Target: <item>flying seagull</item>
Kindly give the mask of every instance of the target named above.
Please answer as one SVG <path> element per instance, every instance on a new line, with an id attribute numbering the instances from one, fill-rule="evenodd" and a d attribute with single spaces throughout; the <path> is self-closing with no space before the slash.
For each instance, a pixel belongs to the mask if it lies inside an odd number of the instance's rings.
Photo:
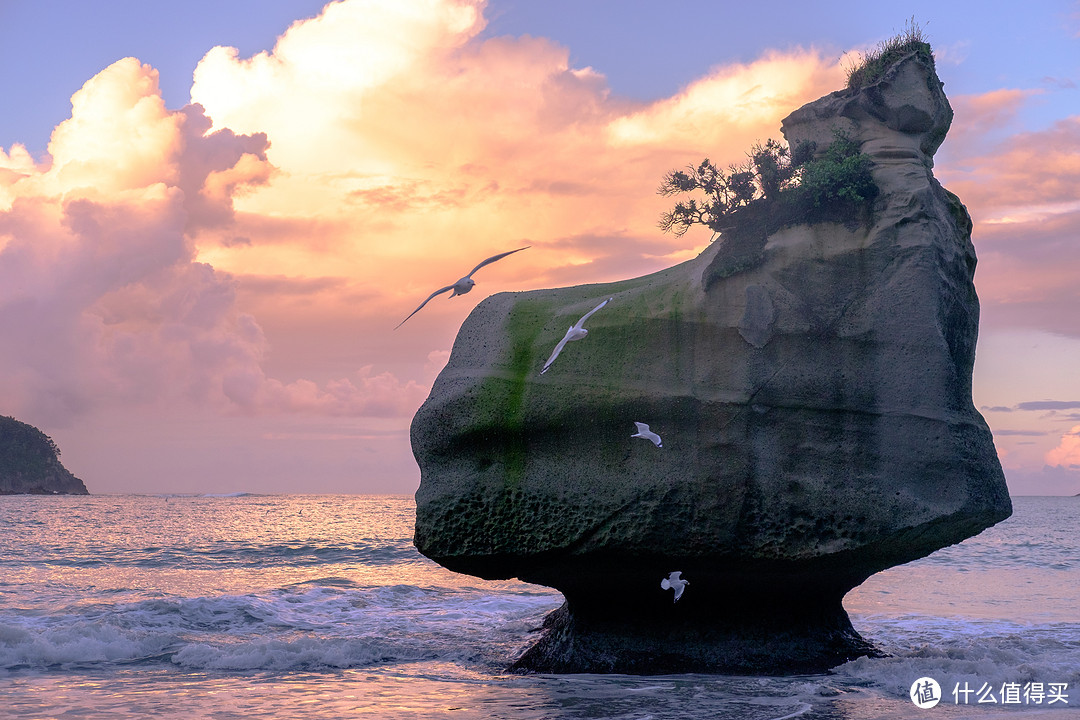
<path id="1" fill-rule="evenodd" d="M 662 448 L 662 440 L 660 436 L 654 432 L 651 431 L 648 424 L 634 421 L 637 431 L 638 432 L 630 437 L 635 438 L 641 438 L 649 440 L 655 444 L 658 448 Z"/>
<path id="2" fill-rule="evenodd" d="M 587 335 L 588 331 L 583 326 L 586 320 L 613 299 L 609 297 L 583 316 L 574 324 L 570 327 L 563 338 L 559 342 L 540 372 L 542 374 L 546 372 L 564 348 L 567 342 L 581 339 Z"/>
<path id="3" fill-rule="evenodd" d="M 685 587 L 689 584 L 687 580 L 681 579 L 681 571 L 675 571 L 670 573 L 668 577 L 661 580 L 661 587 L 663 590 L 674 589 L 674 598 L 673 602 L 677 602 L 683 594 Z"/>
<path id="4" fill-rule="evenodd" d="M 501 259 L 509 255 L 531 247 L 530 245 L 525 247 L 495 255 L 484 260 L 475 267 L 466 275 L 451 285 L 442 288 L 434 292 L 426 299 L 407 317 L 395 328 L 395 330 L 420 310 L 432 299 L 439 294 L 452 290 L 451 297 L 468 293 L 473 287 L 475 283 L 471 276 L 477 271 L 485 266 Z"/>

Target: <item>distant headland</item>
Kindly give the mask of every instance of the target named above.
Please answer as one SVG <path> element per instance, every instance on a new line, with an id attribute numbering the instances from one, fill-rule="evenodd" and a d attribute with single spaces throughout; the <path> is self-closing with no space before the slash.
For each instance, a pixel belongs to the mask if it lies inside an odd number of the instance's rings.
<path id="1" fill-rule="evenodd" d="M 0 495 L 19 494 L 62 494 L 85 495 L 89 494 L 84 483 L 65 468 L 59 460 L 60 451 L 52 439 L 36 427 L 5 416 L 0 416 Z"/>

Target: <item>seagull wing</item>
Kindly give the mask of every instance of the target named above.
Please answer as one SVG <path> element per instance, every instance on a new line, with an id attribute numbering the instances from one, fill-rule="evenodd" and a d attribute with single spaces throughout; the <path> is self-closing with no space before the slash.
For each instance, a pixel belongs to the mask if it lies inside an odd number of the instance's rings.
<path id="1" fill-rule="evenodd" d="M 540 374 L 544 374 L 549 368 L 564 348 L 574 327 L 571 327 L 556 346 L 551 355 L 543 367 Z"/>
<path id="2" fill-rule="evenodd" d="M 612 298 L 609 298 L 602 302 L 583 316 L 575 323 L 574 328 L 581 329 L 587 319 L 610 302 Z"/>
<path id="3" fill-rule="evenodd" d="M 394 328 L 395 330 L 401 326 L 406 321 L 418 312 L 432 299 L 439 294 L 452 290 L 454 286 L 450 285 L 442 288 L 434 292 L 426 299 L 408 316 L 397 326 Z"/>
<path id="4" fill-rule="evenodd" d="M 481 268 L 485 266 L 501 259 L 509 255 L 531 247 L 530 245 L 525 247 L 495 255 L 484 260 L 471 270 L 465 277 L 471 277 L 471 275 Z"/>
<path id="5" fill-rule="evenodd" d="M 650 431 L 649 425 L 644 423 L 634 421 L 634 424 L 636 427 L 638 433 L 642 434 Z"/>

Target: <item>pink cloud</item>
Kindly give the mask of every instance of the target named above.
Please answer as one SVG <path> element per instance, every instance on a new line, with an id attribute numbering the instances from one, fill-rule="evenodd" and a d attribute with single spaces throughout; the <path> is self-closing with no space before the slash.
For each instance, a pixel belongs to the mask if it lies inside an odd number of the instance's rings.
<path id="1" fill-rule="evenodd" d="M 420 405 L 430 388 L 411 381 L 403 383 L 391 372 L 373 373 L 372 366 L 366 366 L 355 373 L 354 377 L 330 381 L 321 388 L 310 380 L 301 379 L 288 383 L 267 377 L 256 367 L 231 371 L 224 376 L 222 384 L 224 395 L 243 411 L 256 414 L 279 413 L 293 413 L 338 416 L 399 417 L 408 415 Z"/>
<path id="2" fill-rule="evenodd" d="M 325 381 L 323 388 L 303 379 L 288 384 L 266 376 L 261 367 L 269 347 L 260 323 L 238 306 L 235 276 L 199 261 L 196 240 L 202 232 L 235 233 L 234 198 L 246 189 L 269 181 L 273 170 L 266 160 L 267 138 L 263 134 L 240 135 L 228 129 L 214 131 L 199 105 L 169 112 L 161 102 L 155 70 L 128 57 L 104 69 L 73 96 L 73 116 L 56 128 L 50 146 L 51 160 L 39 166 L 17 147 L 0 157 L 4 169 L 0 215 L 0 332 L 5 340 L 0 356 L 0 393 L 7 411 L 60 427 L 98 408 L 182 402 L 289 412 L 404 414 L 422 398 L 423 387 L 366 369 L 351 379 Z"/>
<path id="3" fill-rule="evenodd" d="M 567 49 L 543 38 L 478 38 L 483 26 L 482 3 L 428 0 L 418 5 L 376 1 L 331 3 L 318 18 L 296 23 L 271 51 L 244 60 L 227 47 L 209 51 L 197 70 L 191 97 L 202 102 L 174 112 L 163 107 L 154 70 L 129 57 L 104 70 L 74 96 L 72 117 L 54 132 L 50 165 L 39 167 L 18 146 L 0 157 L 0 200 L 8 200 L 0 225 L 7 325 L 31 338 L 35 333 L 14 309 L 32 297 L 53 337 L 65 337 L 65 356 L 84 359 L 47 373 L 11 358 L 7 369 L 39 378 L 20 388 L 54 388 L 72 407 L 108 397 L 155 398 L 169 391 L 259 411 L 383 412 L 412 403 L 429 347 L 448 347 L 458 320 L 486 293 L 505 289 L 609 280 L 656 270 L 692 255 L 708 238 L 674 238 L 657 232 L 656 217 L 669 203 L 652 192 L 663 172 L 707 155 L 720 163 L 740 161 L 752 141 L 779 134 L 779 120 L 793 108 L 842 84 L 843 69 L 815 51 L 770 52 L 753 62 L 716 68 L 669 99 L 644 104 L 612 96 L 601 73 L 571 66 Z M 1050 160 L 1035 153 L 1044 141 L 1072 148 L 1076 128 L 1066 123 L 1044 137 L 1016 137 L 992 155 L 965 157 L 972 173 L 955 172 L 953 185 L 980 218 L 999 211 L 1007 182 L 1038 188 L 1049 202 L 1067 202 L 1072 173 L 1068 153 Z M 1071 215 L 1063 213 L 1027 237 L 1023 263 L 1001 271 L 1018 253 L 998 228 L 980 224 L 981 278 L 989 305 L 1036 301 L 1054 288 L 1068 293 L 1069 263 L 1058 258 L 1058 275 L 1050 276 L 1042 258 L 1071 227 Z M 416 356 L 419 340 L 377 340 L 426 294 L 469 269 L 474 259 L 517 244 L 534 245 L 518 262 L 485 269 L 478 292 L 450 303 L 432 303 L 414 326 L 442 328 Z M 969 136 L 1007 122 L 1030 92 L 1006 90 L 958 101 L 958 117 L 970 115 Z M 402 368 L 400 378 L 303 372 L 303 352 L 332 351 L 338 370 L 346 365 Z M 329 334 L 335 326 L 351 330 L 332 341 L 312 340 L 313 327 Z M 270 368 L 291 368 L 280 381 Z"/>
<path id="4" fill-rule="evenodd" d="M 236 274 L 338 276 L 374 295 L 367 302 L 370 318 L 403 317 L 428 293 L 468 271 L 475 259 L 519 245 L 532 244 L 528 259 L 485 270 L 477 292 L 453 303 L 432 303 L 423 313 L 452 328 L 483 295 L 501 290 L 614 279 L 661 269 L 704 243 L 708 237 L 672 238 L 657 231 L 657 217 L 671 203 L 653 192 L 664 172 L 708 156 L 721 163 L 741 162 L 753 141 L 779 135 L 779 120 L 793 108 L 843 83 L 839 64 L 814 51 L 772 52 L 754 62 L 718 68 L 674 97 L 648 105 L 611 94 L 602 73 L 570 66 L 570 50 L 544 38 L 479 38 L 484 18 L 464 11 L 481 4 L 433 1 L 432 22 L 409 17 L 396 24 L 389 65 L 352 55 L 356 42 L 367 42 L 376 19 L 399 11 L 375 2 L 369 17 L 358 2 L 328 7 L 323 20 L 295 24 L 268 53 L 245 59 L 228 49 L 214 49 L 199 64 L 192 93 L 218 128 L 267 133 L 275 174 L 237 202 L 235 234 L 201 237 L 201 258 Z M 323 317 L 359 317 L 358 312 L 324 295 L 318 302 Z M 362 16 L 370 27 L 355 27 L 352 41 L 332 31 L 330 19 L 345 28 Z M 395 351 L 363 348 L 380 366 Z M 610 243 L 564 243 L 565 238 L 618 238 Z M 403 37 L 410 37 L 408 57 L 399 53 Z"/>
<path id="5" fill-rule="evenodd" d="M 979 95 L 959 95 L 949 98 L 954 111 L 954 119 L 953 128 L 950 132 L 949 142 L 954 145 L 997 131 L 1014 123 L 1020 110 L 1027 101 L 1034 96 L 1041 94 L 1041 90 L 1010 89 L 993 90 Z"/>
<path id="6" fill-rule="evenodd" d="M 287 424 L 323 416 L 323 429 L 360 418 L 399 433 L 445 360 L 460 322 L 476 303 L 492 292 L 612 280 L 655 271 L 693 256 L 709 241 L 707 231 L 676 238 L 660 233 L 655 222 L 671 201 L 653 193 L 664 172 L 708 157 L 721 165 L 742 161 L 753 142 L 779 136 L 780 119 L 794 108 L 844 85 L 840 63 L 814 50 L 768 52 L 752 62 L 718 66 L 671 97 L 647 104 L 616 96 L 596 69 L 572 67 L 570 50 L 544 38 L 482 38 L 484 3 L 461 0 L 345 0 L 288 29 L 272 50 L 244 59 L 232 48 L 212 48 L 195 71 L 191 106 L 173 111 L 162 104 L 155 70 L 130 57 L 104 69 L 75 94 L 72 117 L 55 130 L 48 160 L 38 164 L 18 145 L 0 153 L 0 332 L 14 341 L 0 346 L 0 394 L 10 411 L 67 423 L 98 408 L 196 406 L 201 412 Z M 974 213 L 984 317 L 998 323 L 1015 310 L 1049 327 L 1080 327 L 1062 308 L 1076 306 L 1077 261 L 1068 240 L 1080 229 L 1075 201 L 1077 127 L 1072 119 L 1040 133 L 1007 137 L 986 152 L 986 137 L 1000 134 L 1035 91 L 1004 90 L 954 101 L 958 117 L 936 171 Z M 398 332 L 392 328 L 431 292 L 463 275 L 482 257 L 526 244 L 531 250 L 482 270 L 474 293 L 455 299 L 437 298 Z"/>
<path id="7" fill-rule="evenodd" d="M 935 170 L 942 182 L 966 204 L 975 222 L 973 239 L 980 259 L 975 279 L 983 306 L 983 322 L 990 326 L 1032 326 L 1070 335 L 1080 335 L 1080 319 L 1070 309 L 1080 304 L 1080 292 L 1074 279 L 1080 275 L 1080 251 L 1073 240 L 1080 234 L 1080 116 L 1060 120 L 1044 130 L 1005 134 L 1021 107 L 1041 91 L 1009 89 L 955 99 L 956 119 Z"/>
<path id="8" fill-rule="evenodd" d="M 951 183 L 966 191 L 976 205 L 995 208 L 1000 213 L 1031 205 L 1050 206 L 1056 203 L 1076 203 L 1080 198 L 1080 115 L 1059 121 L 1046 130 L 1016 134 L 1006 139 L 990 154 L 978 157 L 969 157 L 962 161 L 969 169 Z"/>
<path id="9" fill-rule="evenodd" d="M 194 103 L 179 111 L 183 119 L 182 126 L 183 152 L 176 185 L 184 191 L 185 207 L 188 215 L 185 231 L 194 236 L 200 228 L 227 226 L 234 220 L 232 197 L 244 187 L 266 183 L 273 169 L 266 161 L 267 139 L 265 134 L 239 135 L 228 129 L 211 132 L 211 122 L 205 115 L 202 107 Z"/>
<path id="10" fill-rule="evenodd" d="M 429 377 L 432 382 L 445 366 L 449 359 L 450 354 L 450 350 L 432 350 L 427 357 L 427 362 L 424 367 L 424 371 Z"/>
<path id="11" fill-rule="evenodd" d="M 1058 446 L 1046 453 L 1046 463 L 1050 466 L 1075 469 L 1080 469 L 1080 424 L 1073 427 L 1063 435 Z"/>

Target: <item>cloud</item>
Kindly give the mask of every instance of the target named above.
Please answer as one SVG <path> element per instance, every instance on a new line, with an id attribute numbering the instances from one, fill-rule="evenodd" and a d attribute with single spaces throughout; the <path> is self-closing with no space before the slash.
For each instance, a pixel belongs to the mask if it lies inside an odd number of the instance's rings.
<path id="1" fill-rule="evenodd" d="M 483 28 L 479 2 L 460 2 L 437 0 L 357 0 L 328 4 L 318 17 L 295 23 L 278 41 L 272 51 L 241 60 L 235 47 L 216 47 L 206 54 L 195 70 L 192 100 L 212 109 L 215 127 L 228 127 L 243 133 L 266 132 L 275 140 L 270 156 L 277 166 L 323 173 L 352 172 L 355 157 L 369 157 L 368 166 L 392 168 L 397 159 L 366 133 L 357 133 L 353 125 L 374 91 L 392 86 L 425 69 L 426 65 L 465 43 Z"/>
<path id="2" fill-rule="evenodd" d="M 1002 88 L 975 95 L 957 95 L 949 98 L 954 111 L 954 118 L 949 140 L 951 145 L 955 145 L 976 139 L 1015 124 L 1019 113 L 1030 98 L 1043 94 L 1041 89 Z"/>
<path id="3" fill-rule="evenodd" d="M 771 50 L 756 62 L 719 67 L 707 76 L 693 83 L 677 95 L 612 121 L 608 128 L 611 141 L 616 145 L 698 148 L 704 142 L 715 147 L 725 147 L 735 135 L 740 145 L 747 149 L 756 140 L 764 140 L 759 133 L 805 102 L 809 93 L 812 99 L 843 86 L 846 81 L 844 71 L 836 63 L 825 62 L 818 52 L 799 50 L 783 53 Z M 774 136 L 780 135 L 777 127 L 770 131 Z"/>
<path id="4" fill-rule="evenodd" d="M 428 354 L 425 366 L 425 371 L 433 381 L 446 365 L 449 359 L 450 351 L 446 350 L 433 350 Z"/>
<path id="5" fill-rule="evenodd" d="M 396 417 L 409 415 L 425 398 L 429 388 L 412 381 L 403 384 L 392 372 L 373 374 L 371 366 L 366 366 L 355 373 L 354 377 L 331 381 L 321 388 L 310 380 L 301 379 L 288 383 L 268 377 L 257 367 L 239 368 L 226 373 L 222 381 L 223 392 L 241 411 L 256 414 L 279 413 L 293 413 L 339 416 Z"/>
<path id="6" fill-rule="evenodd" d="M 1067 90 L 1073 90 L 1077 88 L 1076 82 L 1072 79 L 1067 77 L 1044 76 L 1040 81 L 1045 85 L 1056 89 Z"/>
<path id="7" fill-rule="evenodd" d="M 1019 410 L 1059 410 L 1080 408 L 1080 401 L 1030 401 L 1019 403 L 1015 408 Z"/>
<path id="8" fill-rule="evenodd" d="M 721 166 L 742 161 L 753 142 L 779 136 L 780 121 L 789 111 L 845 84 L 843 67 L 813 48 L 766 53 L 750 62 L 718 66 L 671 97 L 648 103 L 617 96 L 597 69 L 573 66 L 569 49 L 541 37 L 485 37 L 482 0 L 343 0 L 290 27 L 271 50 L 246 58 L 228 47 L 211 48 L 195 70 L 191 105 L 176 111 L 162 103 L 156 70 L 130 57 L 93 76 L 72 98 L 72 117 L 54 129 L 48 157 L 37 161 L 19 144 L 0 152 L 0 395 L 5 409 L 57 427 L 101 409 L 164 408 L 160 419 L 186 403 L 192 415 L 259 416 L 274 432 L 365 437 L 373 424 L 405 441 L 403 425 L 448 357 L 458 325 L 474 305 L 492 292 L 611 280 L 653 272 L 694 256 L 710 239 L 705 230 L 678 238 L 659 233 L 655 221 L 672 202 L 653 193 L 664 172 L 708 157 Z M 1018 116 L 1041 93 L 1056 91 L 1045 85 L 952 98 L 957 117 L 934 171 L 971 209 L 980 261 L 976 277 L 986 325 L 1023 325 L 1080 336 L 1077 238 L 1080 234 L 1080 117 L 1034 132 L 1016 133 Z M 479 272 L 473 294 L 432 304 L 395 334 L 390 329 L 432 291 L 465 273 L 480 259 L 525 244 L 530 250 Z M 1053 439 L 1035 448 L 1014 448 L 1009 460 L 1028 466 L 1041 460 Z M 1061 421 L 1069 408 L 1022 405 L 986 411 L 1047 410 Z M 1015 446 L 1036 429 L 998 431 Z M 957 62 L 966 49 L 939 49 L 939 62 Z"/>
<path id="9" fill-rule="evenodd" d="M 67 422 L 98 407 L 187 401 L 228 414 L 405 417 L 419 404 L 445 356 L 459 322 L 485 295 L 502 290 L 603 281 L 652 272 L 691 257 L 708 243 L 708 232 L 676 238 L 659 233 L 655 221 L 670 202 L 653 192 L 664 172 L 708 156 L 721 164 L 741 162 L 753 141 L 779 135 L 779 122 L 790 110 L 844 84 L 838 63 L 811 49 L 769 53 L 752 62 L 717 67 L 672 97 L 650 104 L 613 95 L 602 73 L 570 65 L 570 50 L 542 37 L 482 37 L 484 3 L 479 0 L 346 0 L 329 4 L 319 16 L 293 24 L 270 50 L 245 59 L 232 47 L 211 48 L 195 70 L 190 105 L 177 111 L 164 107 L 155 70 L 130 57 L 105 68 L 73 96 L 72 117 L 55 128 L 46 161 L 37 163 L 18 145 L 0 155 L 0 330 L 17 341 L 0 349 L 0 393 L 32 416 Z M 529 244 L 529 252 L 482 270 L 474 294 L 433 304 L 395 336 L 389 330 L 431 292 L 467 272 L 481 257 Z"/>
<path id="10" fill-rule="evenodd" d="M 1012 135 L 990 155 L 973 161 L 973 172 L 993 181 L 985 184 L 976 195 L 981 201 L 1004 207 L 1027 205 L 1052 205 L 1058 203 L 1075 203 L 1078 199 L 1077 188 L 1080 181 L 1080 115 L 1058 121 L 1045 130 Z"/>
<path id="11" fill-rule="evenodd" d="M 406 414 L 423 389 L 367 367 L 354 377 L 317 385 L 301 379 L 288 384 L 265 376 L 261 366 L 269 346 L 258 320 L 238 307 L 236 277 L 198 260 L 196 240 L 203 231 L 235 233 L 233 199 L 244 190 L 269 181 L 273 171 L 266 159 L 267 137 L 260 133 L 243 135 L 228 129 L 214 131 L 199 105 L 167 111 L 158 92 L 156 70 L 126 57 L 94 76 L 72 98 L 72 116 L 56 128 L 49 146 L 50 159 L 38 165 L 18 145 L 0 157 L 5 172 L 0 177 L 0 297 L 0 393 L 6 410 L 52 426 L 63 426 L 96 409 L 125 405 L 150 405 L 183 401 L 219 407 L 291 412 Z"/>
<path id="12" fill-rule="evenodd" d="M 956 118 L 935 170 L 944 184 L 965 202 L 975 223 L 973 238 L 980 262 L 975 278 L 983 306 L 983 322 L 994 327 L 1031 326 L 1061 334 L 1080 336 L 1080 317 L 1069 309 L 1080 303 L 1080 292 L 1074 280 L 1080 273 L 1080 252 L 1074 240 L 1080 233 L 1080 116 L 1065 118 L 1042 130 L 1010 133 L 1015 115 L 1041 90 L 1009 89 L 955 99 Z"/>
<path id="13" fill-rule="evenodd" d="M 273 170 L 267 161 L 266 154 L 268 143 L 265 133 L 238 135 L 228 129 L 211 132 L 211 122 L 205 115 L 202 107 L 194 103 L 182 109 L 183 162 L 179 164 L 177 186 L 184 191 L 185 206 L 188 216 L 184 231 L 195 236 L 202 227 L 230 226 L 234 218 L 233 197 L 248 187 L 266 183 Z"/>
<path id="14" fill-rule="evenodd" d="M 1063 435 L 1058 446 L 1046 453 L 1046 462 L 1048 466 L 1076 469 L 1080 469 L 1080 425 L 1076 425 Z"/>
<path id="15" fill-rule="evenodd" d="M 240 133 L 266 132 L 274 175 L 236 200 L 236 227 L 228 233 L 201 235 L 199 259 L 236 274 L 289 275 L 339 276 L 376 294 L 365 304 L 371 316 L 403 317 L 427 294 L 466 273 L 479 258 L 529 243 L 534 248 L 517 263 L 484 269 L 474 294 L 453 303 L 433 303 L 423 311 L 452 329 L 484 294 L 505 290 L 614 279 L 651 272 L 687 258 L 706 244 L 708 233 L 677 238 L 658 232 L 656 219 L 671 203 L 653 192 L 664 172 L 708 156 L 721 163 L 742 162 L 753 141 L 779 135 L 780 119 L 796 107 L 843 84 L 843 72 L 835 61 L 815 51 L 771 52 L 756 61 L 717 68 L 673 97 L 650 104 L 617 97 L 596 70 L 571 66 L 569 49 L 541 37 L 483 37 L 482 3 L 425 0 L 418 15 L 406 3 L 353 1 L 329 5 L 321 18 L 294 24 L 271 51 L 244 59 L 227 47 L 211 50 L 197 67 L 192 95 L 217 127 Z M 386 62 L 376 62 L 363 48 L 386 44 Z M 328 317 L 351 311 L 323 306 Z M 617 242 L 589 244 L 587 238 L 614 238 Z M 435 344 L 449 346 L 452 333 L 445 333 Z M 566 238 L 582 240 L 568 248 Z"/>
<path id="16" fill-rule="evenodd" d="M 337 277 L 298 277 L 283 275 L 265 276 L 252 273 L 239 277 L 238 281 L 243 288 L 251 292 L 280 298 L 284 296 L 299 297 L 305 297 L 330 292 L 341 292 L 348 282 L 343 278 Z"/>
<path id="17" fill-rule="evenodd" d="M 72 96 L 72 116 L 54 129 L 48 148 L 54 166 L 44 179 L 55 181 L 53 187 L 78 190 L 93 195 L 122 190 L 140 190 L 160 184 L 175 185 L 179 171 L 177 160 L 184 116 L 168 112 L 160 95 L 157 71 L 131 57 L 116 62 L 91 79 Z"/>

